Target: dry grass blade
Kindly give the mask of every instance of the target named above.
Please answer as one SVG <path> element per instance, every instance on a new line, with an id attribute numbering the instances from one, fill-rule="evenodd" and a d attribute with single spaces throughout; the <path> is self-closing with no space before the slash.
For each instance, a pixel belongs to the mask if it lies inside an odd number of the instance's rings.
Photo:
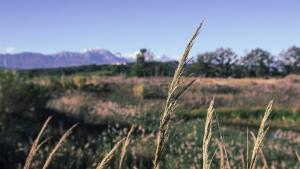
<path id="1" fill-rule="evenodd" d="M 170 86 L 168 93 L 168 95 L 163 113 L 160 121 L 160 125 L 159 132 L 157 138 L 157 145 L 153 162 L 153 165 L 154 169 L 158 169 L 159 163 L 165 143 L 167 138 L 170 119 L 173 114 L 175 109 L 177 106 L 177 100 L 180 96 L 192 83 L 193 82 L 190 83 L 181 90 L 179 90 L 180 84 L 180 80 L 182 76 L 187 60 L 190 51 L 193 45 L 194 41 L 199 33 L 203 23 L 202 21 L 201 23 L 195 32 L 184 51 L 184 52 L 179 61 L 179 63 Z"/>
<path id="2" fill-rule="evenodd" d="M 268 169 L 269 167 L 266 159 L 261 148 L 259 148 L 259 152 L 263 162 L 264 166 L 264 168 L 267 168 Z M 256 140 L 256 137 L 254 133 L 251 131 L 250 133 L 255 143 Z"/>
<path id="3" fill-rule="evenodd" d="M 135 128 L 134 124 L 129 131 L 125 140 L 124 144 L 122 148 L 120 161 L 119 164 L 119 169 L 121 169 L 123 164 L 124 158 L 125 160 L 125 156 L 127 149 L 127 148 L 130 142 L 130 137 L 132 133 L 134 128 Z"/>
<path id="4" fill-rule="evenodd" d="M 61 146 L 63 145 L 67 138 L 72 132 L 72 130 L 79 124 L 74 124 L 76 125 L 73 125 L 70 129 L 66 131 L 60 139 L 59 141 L 50 153 L 47 158 L 42 169 L 47 169 L 54 155 Z"/>
<path id="5" fill-rule="evenodd" d="M 297 150 L 296 149 L 295 153 L 297 157 L 299 164 L 300 167 L 300 156 Z"/>
<path id="6" fill-rule="evenodd" d="M 120 146 L 126 139 L 127 138 L 124 138 L 122 139 L 115 144 L 111 150 L 102 160 L 97 166 L 96 169 L 102 169 L 106 168 L 106 167 L 116 153 Z"/>
<path id="7" fill-rule="evenodd" d="M 214 100 L 212 100 L 208 109 L 206 118 L 204 131 L 203 142 L 203 160 L 203 169 L 208 169 L 210 168 L 209 155 L 208 149 L 212 134 L 212 124 L 214 109 L 213 110 Z"/>
<path id="8" fill-rule="evenodd" d="M 48 117 L 46 121 L 44 123 L 38 135 L 34 141 L 31 147 L 30 151 L 28 155 L 24 166 L 23 169 L 29 169 L 33 158 L 40 147 L 45 141 L 44 141 L 41 143 L 39 143 L 41 138 L 45 131 L 49 123 L 52 118 L 53 117 Z"/>
<path id="9" fill-rule="evenodd" d="M 219 147 L 220 161 L 220 169 L 225 169 L 225 162 L 224 153 L 223 146 L 221 142 L 222 141 L 217 140 L 218 147 Z"/>
<path id="10" fill-rule="evenodd" d="M 254 169 L 255 167 L 258 153 L 262 145 L 263 140 L 268 130 L 268 120 L 272 109 L 273 101 L 271 101 L 268 105 L 266 110 L 264 114 L 264 116 L 261 122 L 257 137 L 256 138 L 254 146 L 252 153 L 250 162 L 249 167 L 248 169 Z"/>
<path id="11" fill-rule="evenodd" d="M 219 133 L 220 139 L 220 143 L 222 146 L 223 150 L 222 150 L 225 154 L 226 161 L 226 165 L 228 169 L 231 169 L 229 161 L 228 154 L 226 149 L 224 140 L 222 131 L 221 130 L 221 129 L 218 119 L 217 113 L 215 111 L 214 115 L 215 113 L 215 117 Z M 225 166 L 224 167 L 225 169 Z"/>

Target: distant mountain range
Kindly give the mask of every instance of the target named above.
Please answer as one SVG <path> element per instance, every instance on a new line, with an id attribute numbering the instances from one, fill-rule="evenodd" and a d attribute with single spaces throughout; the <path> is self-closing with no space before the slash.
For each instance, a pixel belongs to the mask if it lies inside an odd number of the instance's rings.
<path id="1" fill-rule="evenodd" d="M 15 69 L 26 69 L 47 68 L 51 68 L 66 67 L 86 65 L 97 64 L 95 65 L 110 64 L 121 64 L 129 62 L 133 60 L 128 58 L 123 57 L 119 54 L 114 54 L 108 50 L 102 49 L 98 49 L 96 50 L 88 50 L 84 52 L 63 52 L 52 54 L 45 54 L 39 53 L 27 52 L 12 54 L 0 54 L 0 67 Z"/>
<path id="2" fill-rule="evenodd" d="M 121 55 L 123 54 L 117 53 L 112 53 L 111 51 L 104 49 L 92 49 L 84 52 L 61 52 L 53 54 L 46 54 L 30 52 L 25 52 L 12 54 L 8 53 L 0 54 L 0 68 L 19 69 L 29 69 L 48 68 L 52 68 L 71 67 L 78 66 L 96 64 L 94 65 L 113 64 L 123 64 L 136 61 L 134 57 L 125 57 Z M 163 55 L 155 60 L 163 62 L 170 61 L 173 59 L 165 55 Z"/>

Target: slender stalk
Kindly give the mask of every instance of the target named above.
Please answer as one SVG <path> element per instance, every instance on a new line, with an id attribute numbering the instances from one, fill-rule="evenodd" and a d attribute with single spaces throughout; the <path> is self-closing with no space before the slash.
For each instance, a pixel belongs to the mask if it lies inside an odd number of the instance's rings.
<path id="1" fill-rule="evenodd" d="M 47 158 L 42 169 L 46 169 L 48 168 L 51 161 L 54 156 L 54 155 L 61 146 L 63 145 L 67 138 L 72 132 L 72 130 L 79 124 L 76 124 L 74 125 L 63 134 L 59 141 L 50 153 Z"/>
<path id="2" fill-rule="evenodd" d="M 223 131 L 222 133 L 221 129 L 218 119 L 216 111 L 214 114 L 215 114 L 215 118 L 216 120 L 219 133 L 220 139 L 221 141 L 220 142 L 221 144 L 225 155 L 227 168 L 230 169 L 231 169 L 230 165 L 227 151 L 225 145 L 224 137 L 223 136 Z"/>
<path id="3" fill-rule="evenodd" d="M 99 162 L 96 168 L 97 169 L 102 169 L 106 168 L 109 163 L 113 157 L 117 152 L 122 143 L 127 139 L 125 138 L 122 139 L 116 143 L 108 154 L 103 158 L 101 162 Z"/>
<path id="4" fill-rule="evenodd" d="M 261 148 L 259 148 L 259 152 L 263 162 L 264 166 L 264 168 L 268 168 L 267 169 L 269 168 L 267 161 L 263 152 Z M 256 141 L 256 137 L 254 133 L 251 131 L 250 133 L 254 142 Z"/>
<path id="5" fill-rule="evenodd" d="M 188 56 L 191 49 L 195 40 L 199 33 L 203 23 L 203 20 L 195 32 L 184 51 L 184 52 L 179 61 L 178 66 L 173 77 L 173 79 L 170 85 L 166 102 L 164 110 L 161 116 L 159 131 L 157 138 L 157 143 L 154 160 L 153 161 L 153 167 L 154 169 L 158 169 L 159 168 L 159 164 L 168 134 L 169 124 L 172 116 L 177 106 L 177 100 L 180 96 L 194 81 L 190 83 L 181 89 L 180 81 L 185 68 Z"/>
<path id="6" fill-rule="evenodd" d="M 208 109 L 206 118 L 204 131 L 203 142 L 203 169 L 208 169 L 210 168 L 209 155 L 209 149 L 208 151 L 210 140 L 211 140 L 212 132 L 212 123 L 214 110 L 213 108 L 214 100 L 212 100 Z"/>
<path id="7" fill-rule="evenodd" d="M 252 153 L 251 159 L 250 162 L 249 169 L 254 169 L 255 167 L 258 153 L 261 147 L 265 136 L 269 128 L 267 122 L 268 124 L 269 116 L 270 114 L 272 109 L 273 101 L 270 101 L 264 114 L 264 116 L 261 122 L 257 137 L 256 138 L 254 146 Z"/>
<path id="8" fill-rule="evenodd" d="M 124 144 L 122 148 L 120 161 L 119 164 L 119 169 L 121 169 L 123 164 L 123 160 L 124 161 L 127 149 L 130 142 L 130 137 L 132 133 L 134 128 L 135 128 L 134 124 L 129 131 L 125 140 Z"/>
<path id="9" fill-rule="evenodd" d="M 32 163 L 33 158 L 36 154 L 41 145 L 46 141 L 47 141 L 47 139 L 43 141 L 41 142 L 43 143 L 39 143 L 41 138 L 43 135 L 49 123 L 52 118 L 52 116 L 51 116 L 49 117 L 48 117 L 46 121 L 44 123 L 38 135 L 34 141 L 32 145 L 28 155 L 24 166 L 23 169 L 29 169 L 30 167 L 31 161 Z"/>

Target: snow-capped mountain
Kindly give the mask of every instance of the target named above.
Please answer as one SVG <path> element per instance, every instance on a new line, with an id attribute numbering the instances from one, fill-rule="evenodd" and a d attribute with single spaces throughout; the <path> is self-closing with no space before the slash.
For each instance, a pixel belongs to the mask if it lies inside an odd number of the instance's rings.
<path id="1" fill-rule="evenodd" d="M 102 49 L 96 49 L 94 50 L 87 50 L 83 52 L 61 52 L 53 54 L 45 54 L 39 53 L 27 52 L 12 54 L 0 54 L 0 67 L 3 67 L 17 69 L 25 69 L 46 68 L 53 68 L 64 67 L 77 66 L 94 64 L 98 65 L 105 64 L 115 64 L 126 63 L 130 60 L 124 57 L 119 54 L 114 54 L 108 50 Z"/>

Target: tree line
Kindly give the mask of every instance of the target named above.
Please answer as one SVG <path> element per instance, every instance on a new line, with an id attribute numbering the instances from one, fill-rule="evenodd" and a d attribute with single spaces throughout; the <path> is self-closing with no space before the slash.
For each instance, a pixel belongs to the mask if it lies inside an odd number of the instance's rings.
<path id="1" fill-rule="evenodd" d="M 252 77 L 260 77 L 283 76 L 290 74 L 300 74 L 300 47 L 293 46 L 288 49 L 277 56 L 273 55 L 269 52 L 260 48 L 254 49 L 242 56 L 238 56 L 234 51 L 229 48 L 220 48 L 215 50 L 215 51 L 203 53 L 196 55 L 187 65 L 185 75 L 189 75 L 207 77 L 231 77 L 235 78 Z M 88 73 L 95 72 L 101 75 L 107 75 L 109 76 L 120 75 L 144 77 L 151 76 L 172 76 L 178 63 L 177 61 L 162 62 L 146 59 L 149 58 L 154 58 L 153 53 L 146 49 L 141 49 L 139 53 L 137 54 L 135 62 L 122 65 L 88 65 L 84 66 L 63 68 L 47 69 L 24 70 L 20 72 L 30 75 L 30 77 L 48 75 L 69 75 L 81 73 Z"/>
<path id="2" fill-rule="evenodd" d="M 258 48 L 252 50 L 241 57 L 229 48 L 219 48 L 212 52 L 208 52 L 201 54 L 197 55 L 196 60 L 191 63 L 189 67 L 189 72 L 199 76 L 210 77 L 238 77 L 236 78 L 245 77 L 259 77 L 280 76 L 284 76 L 290 74 L 300 74 L 300 47 L 293 46 L 288 49 L 277 56 L 272 55 L 271 53 L 265 50 Z"/>

